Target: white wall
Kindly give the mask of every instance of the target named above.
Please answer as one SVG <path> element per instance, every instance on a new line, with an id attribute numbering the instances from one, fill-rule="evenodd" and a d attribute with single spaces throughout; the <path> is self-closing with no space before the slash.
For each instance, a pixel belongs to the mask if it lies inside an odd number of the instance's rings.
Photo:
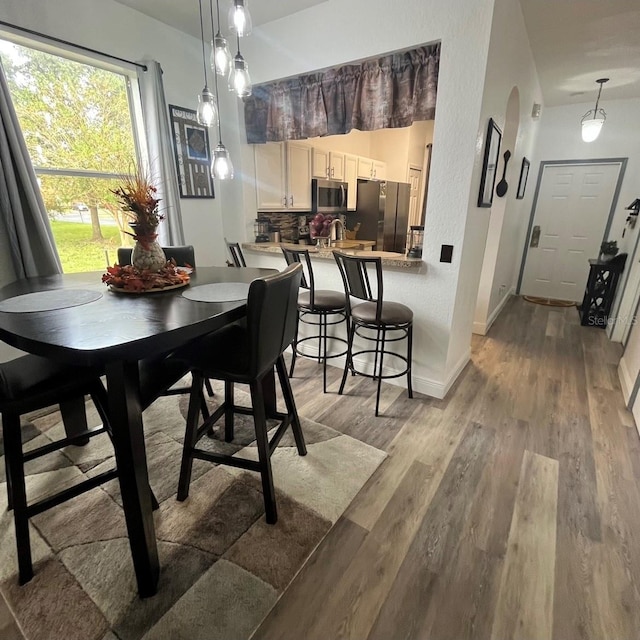
<path id="1" fill-rule="evenodd" d="M 200 41 L 111 0 L 57 0 L 51 3 L 38 0 L 5 0 L 0 6 L 1 20 L 134 61 L 146 58 L 158 60 L 162 64 L 167 103 L 196 109 L 198 95 L 203 85 Z M 222 240 L 221 199 L 181 199 L 186 241 L 194 245 L 199 265 L 224 264 L 226 249 Z M 235 103 L 229 101 L 230 95 L 224 90 L 222 109 L 223 113 L 232 114 Z"/>
<path id="2" fill-rule="evenodd" d="M 328 0 L 320 4 L 254 30 L 242 52 L 251 62 L 252 79 L 257 83 L 288 77 L 437 41 L 442 42 L 437 109 L 434 131 L 432 166 L 423 257 L 428 266 L 426 274 L 398 274 L 397 285 L 387 289 L 390 298 L 410 305 L 414 311 L 416 324 L 414 368 L 417 389 L 441 396 L 455 378 L 456 366 L 448 366 L 447 360 L 466 218 L 468 214 L 476 148 L 493 4 L 493 0 L 467 1 L 444 5 L 436 0 L 407 0 L 401 3 L 391 3 L 384 0 Z M 251 224 L 256 215 L 252 155 L 248 144 L 242 154 L 244 187 L 239 204 L 244 207 L 245 237 L 250 237 Z M 460 332 L 456 338 L 468 354 L 473 309 L 465 309 L 469 319 L 465 332 Z M 455 245 L 453 264 L 439 263 L 441 244 Z M 326 278 L 339 284 L 332 271 Z"/>
<path id="3" fill-rule="evenodd" d="M 519 2 L 511 0 L 496 0 L 494 12 L 483 99 L 476 143 L 474 167 L 468 206 L 470 212 L 465 230 L 463 259 L 457 293 L 448 360 L 450 368 L 464 357 L 464 351 L 473 323 L 480 277 L 492 209 L 477 208 L 477 202 L 487 124 L 491 116 L 504 132 L 508 99 L 514 86 L 518 88 L 520 105 L 518 136 L 515 147 L 515 162 L 509 173 L 511 186 L 507 196 L 510 213 L 522 219 L 521 225 L 509 225 L 509 229 L 502 229 L 502 243 L 519 245 L 525 226 L 526 200 L 515 200 L 513 186 L 517 181 L 517 168 L 523 155 L 531 158 L 536 132 L 537 123 L 530 118 L 532 103 L 542 103 L 541 92 Z M 503 251 L 498 253 L 496 268 L 502 275 L 503 268 L 508 272 L 510 256 Z M 528 193 L 532 191 L 530 178 Z M 436 133 L 439 124 L 436 118 Z M 501 199 L 494 197 L 494 202 Z"/>

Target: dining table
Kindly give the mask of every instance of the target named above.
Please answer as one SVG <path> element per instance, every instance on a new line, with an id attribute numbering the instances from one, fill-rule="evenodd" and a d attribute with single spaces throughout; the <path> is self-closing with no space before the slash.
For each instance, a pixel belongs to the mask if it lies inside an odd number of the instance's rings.
<path id="1" fill-rule="evenodd" d="M 55 275 L 18 280 L 0 289 L 0 339 L 21 350 L 67 364 L 101 367 L 105 371 L 112 435 L 124 512 L 139 595 L 148 598 L 156 593 L 160 570 L 152 509 L 152 494 L 149 483 L 140 395 L 139 361 L 172 352 L 191 341 L 244 317 L 249 283 L 259 277 L 274 273 L 273 269 L 215 267 L 199 267 L 190 275 L 190 283 L 185 287 L 154 292 L 134 293 L 112 290 L 102 283 L 100 272 Z M 267 414 L 275 413 L 275 383 L 271 382 L 273 390 L 268 390 Z"/>

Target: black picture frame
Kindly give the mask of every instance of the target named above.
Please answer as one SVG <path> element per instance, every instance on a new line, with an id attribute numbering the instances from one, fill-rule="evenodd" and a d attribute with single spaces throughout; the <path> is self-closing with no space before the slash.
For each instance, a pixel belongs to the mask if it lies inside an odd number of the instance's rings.
<path id="1" fill-rule="evenodd" d="M 530 166 L 530 161 L 525 157 L 523 157 L 516 198 L 517 199 L 523 199 L 525 194 L 526 187 Z"/>
<path id="2" fill-rule="evenodd" d="M 488 208 L 492 206 L 499 156 L 502 134 L 500 129 L 491 117 L 488 124 L 485 146 L 483 163 L 478 200 L 478 207 L 484 208 Z"/>
<path id="3" fill-rule="evenodd" d="M 174 151 L 179 188 L 181 198 L 215 198 L 213 182 L 210 171 L 211 157 L 208 130 L 197 122 L 196 111 L 174 105 L 168 105 L 171 133 L 173 140 Z"/>

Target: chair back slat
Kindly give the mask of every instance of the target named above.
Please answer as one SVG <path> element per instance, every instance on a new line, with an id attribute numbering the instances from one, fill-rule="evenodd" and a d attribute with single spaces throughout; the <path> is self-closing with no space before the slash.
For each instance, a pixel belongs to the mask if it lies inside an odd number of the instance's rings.
<path id="1" fill-rule="evenodd" d="M 277 359 L 292 342 L 296 334 L 297 300 L 302 272 L 302 267 L 299 263 L 289 266 L 281 273 L 254 280 L 250 286 L 247 304 L 247 325 L 249 336 L 250 366 L 250 374 L 257 377 L 273 365 Z"/>
<path id="2" fill-rule="evenodd" d="M 335 250 L 333 254 L 338 266 L 343 281 L 347 302 L 350 308 L 350 299 L 354 298 L 370 302 L 375 302 L 377 306 L 377 321 L 381 317 L 383 297 L 383 281 L 382 262 L 380 257 L 372 257 L 352 256 Z M 376 286 L 374 291 L 371 285 L 368 269 L 370 265 L 374 267 L 376 276 Z"/>
<path id="3" fill-rule="evenodd" d="M 235 267 L 246 267 L 246 262 L 241 248 L 239 242 L 230 242 L 225 237 L 225 242 Z"/>
<path id="4" fill-rule="evenodd" d="M 288 266 L 289 265 L 297 263 L 302 264 L 303 268 L 300 287 L 310 290 L 311 294 L 311 304 L 313 304 L 314 276 L 309 251 L 306 249 L 293 249 L 282 246 L 280 246 Z"/>

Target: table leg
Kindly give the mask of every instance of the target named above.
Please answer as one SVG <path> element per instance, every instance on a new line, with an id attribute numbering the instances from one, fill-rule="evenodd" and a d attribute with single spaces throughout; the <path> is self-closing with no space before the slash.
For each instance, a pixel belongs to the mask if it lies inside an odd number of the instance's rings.
<path id="1" fill-rule="evenodd" d="M 159 575 L 159 560 L 152 511 L 152 498 L 149 485 L 139 391 L 139 378 L 137 362 L 115 362 L 107 365 L 106 369 L 110 416 L 112 421 L 113 439 L 122 498 L 132 556 L 140 597 L 148 597 L 156 594 Z"/>

